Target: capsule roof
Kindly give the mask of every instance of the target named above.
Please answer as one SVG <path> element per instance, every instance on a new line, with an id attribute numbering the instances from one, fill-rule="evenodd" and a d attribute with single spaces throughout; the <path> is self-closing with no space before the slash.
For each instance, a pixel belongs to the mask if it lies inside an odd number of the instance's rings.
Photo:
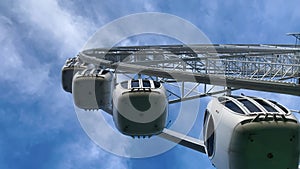
<path id="1" fill-rule="evenodd" d="M 140 79 L 136 80 L 132 80 L 121 82 L 121 86 L 125 89 L 130 89 L 141 88 L 145 88 L 154 89 L 159 88 L 161 87 L 161 83 L 156 81 L 144 79 Z"/>
<path id="2" fill-rule="evenodd" d="M 108 73 L 110 73 L 110 71 L 103 69 L 99 69 L 96 68 L 92 69 L 85 69 L 79 73 L 81 74 L 79 75 L 88 76 L 102 76 Z"/>
<path id="3" fill-rule="evenodd" d="M 235 112 L 240 114 L 244 114 L 263 113 L 277 113 L 288 114 L 289 112 L 290 111 L 280 104 L 274 101 L 261 98 L 254 97 L 248 96 L 234 96 L 231 95 L 227 96 L 223 96 L 218 98 L 218 101 L 226 107 Z"/>

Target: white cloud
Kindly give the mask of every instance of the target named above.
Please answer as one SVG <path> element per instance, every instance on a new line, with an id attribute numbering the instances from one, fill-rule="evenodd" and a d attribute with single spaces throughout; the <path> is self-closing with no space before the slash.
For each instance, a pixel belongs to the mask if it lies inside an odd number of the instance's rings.
<path id="1" fill-rule="evenodd" d="M 120 168 L 124 169 L 128 168 L 127 163 L 126 165 L 126 160 L 116 156 L 112 156 L 109 154 L 105 152 L 98 147 L 89 140 L 85 139 L 79 139 L 75 141 L 62 146 L 58 151 L 62 154 L 62 157 L 58 164 L 58 168 L 64 169 L 79 168 L 90 168 L 107 169 L 111 169 Z"/>
<path id="2" fill-rule="evenodd" d="M 0 16 L 0 29 L 2 36 L 0 38 L 0 44 L 3 49 L 2 53 L 4 57 L 2 58 L 2 64 L 0 68 L 0 83 L 8 84 L 10 88 L 17 89 L 10 91 L 13 97 L 17 97 L 21 96 L 28 101 L 28 105 L 35 109 L 29 114 L 27 109 L 20 108 L 15 114 L 17 119 L 10 120 L 25 128 L 34 128 L 28 135 L 38 137 L 47 134 L 62 130 L 68 130 L 72 129 L 69 119 L 75 118 L 70 116 L 72 111 L 75 114 L 70 97 L 62 90 L 56 75 L 51 75 L 51 71 L 57 66 L 57 62 L 63 63 L 65 58 L 71 53 L 75 53 L 80 50 L 91 33 L 95 28 L 92 22 L 88 19 L 72 13 L 61 6 L 55 1 L 46 0 L 40 1 L 29 0 L 16 2 L 12 11 L 7 17 Z M 92 163 L 97 164 L 104 168 L 127 168 L 123 159 L 104 152 L 90 140 L 80 140 L 80 139 L 62 146 L 60 150 L 64 157 L 59 162 L 60 168 L 84 168 Z M 45 57 L 49 62 L 44 62 L 39 54 L 43 52 L 58 54 L 53 58 Z M 18 131 L 11 134 L 18 138 Z M 31 54 L 30 50 L 35 50 L 40 52 Z M 22 44 L 31 42 L 33 46 Z M 49 48 L 44 48 L 45 44 L 50 44 Z M 26 47 L 32 47 L 32 49 L 27 50 Z M 35 103 L 30 102 L 33 97 Z M 32 43 L 36 40 L 39 44 Z M 10 112 L 2 112 L 5 114 Z"/>
<path id="3" fill-rule="evenodd" d="M 147 12 L 151 12 L 156 11 L 156 7 L 152 4 L 146 1 L 144 3 L 144 8 Z"/>
<path id="4" fill-rule="evenodd" d="M 52 61 L 54 60 L 63 64 L 65 58 L 74 56 L 78 50 L 79 51 L 95 28 L 93 24 L 89 19 L 73 14 L 62 7 L 55 1 L 48 0 L 42 1 L 27 0 L 14 3 L 11 11 L 5 16 L 0 16 L 0 31 L 2 36 L 0 38 L 0 44 L 2 47 L 2 61 L 0 69 L 0 82 L 4 82 L 17 89 L 19 93 L 31 95 L 41 94 L 53 84 L 50 74 L 50 70 L 53 69 L 53 65 L 58 65 Z M 46 59 L 51 61 L 47 63 L 42 60 L 43 54 L 43 49 L 46 54 L 53 53 L 55 58 L 46 57 Z M 28 51 L 40 51 L 36 54 Z M 32 42 L 32 46 L 27 44 Z M 37 44 L 34 43 L 36 40 Z"/>
<path id="5" fill-rule="evenodd" d="M 0 82 L 8 84 L 16 88 L 23 94 L 28 94 L 32 95 L 38 92 L 44 92 L 40 90 L 42 89 L 45 82 L 49 81 L 48 72 L 49 74 L 49 65 L 43 65 L 42 69 L 39 64 L 35 64 L 31 65 L 27 62 L 25 57 L 27 54 L 21 52 L 18 48 L 16 41 L 18 41 L 18 37 L 16 37 L 14 30 L 12 21 L 8 18 L 3 16 L 0 19 L 0 31 L 2 35 L 0 39 L 0 44 L 2 47 L 2 62 L 0 68 L 0 75 L 1 77 Z"/>
<path id="6" fill-rule="evenodd" d="M 71 53 L 80 49 L 91 34 L 95 30 L 95 26 L 93 22 L 87 18 L 84 18 L 78 15 L 73 15 L 75 14 L 63 7 L 58 4 L 58 1 L 48 0 L 39 1 L 31 0 L 25 1 L 19 1 L 17 8 L 19 15 L 20 13 L 19 19 L 23 21 L 28 23 L 31 27 L 33 31 L 37 31 L 39 33 L 31 36 L 38 36 L 43 41 L 49 41 L 56 44 L 55 45 L 61 54 L 60 58 L 61 57 L 66 58 L 65 54 Z"/>

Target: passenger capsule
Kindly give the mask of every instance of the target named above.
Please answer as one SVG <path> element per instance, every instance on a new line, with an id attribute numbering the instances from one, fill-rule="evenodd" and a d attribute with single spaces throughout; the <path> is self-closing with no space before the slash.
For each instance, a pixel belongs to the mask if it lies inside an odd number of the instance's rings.
<path id="1" fill-rule="evenodd" d="M 139 79 L 137 80 L 131 80 L 123 82 L 117 84 L 115 89 L 113 93 L 113 115 L 114 121 L 116 126 L 120 132 L 126 135 L 133 136 L 149 136 L 158 134 L 162 131 L 166 124 L 166 121 L 168 109 L 168 101 L 166 96 L 166 92 L 164 87 L 161 83 L 151 80 L 147 80 Z"/>
<path id="2" fill-rule="evenodd" d="M 67 92 L 72 93 L 72 85 L 73 77 L 77 72 L 85 69 L 85 67 L 84 65 L 79 63 L 77 58 L 76 57 L 68 59 L 62 69 L 62 75 L 61 73 L 62 79 L 62 85 L 63 89 Z"/>
<path id="3" fill-rule="evenodd" d="M 243 168 L 254 169 L 264 169 L 268 168 L 277 169 L 298 168 L 299 146 L 299 124 L 297 120 L 289 110 L 280 104 L 274 101 L 256 97 L 238 96 L 223 96 L 218 98 L 214 98 L 208 105 L 207 109 L 204 116 L 204 121 L 203 134 L 208 156 L 216 168 L 225 169 L 238 169 Z"/>
<path id="4" fill-rule="evenodd" d="M 74 102 L 76 106 L 82 109 L 86 109 L 90 110 L 97 109 L 104 109 L 110 107 L 111 107 L 112 97 L 113 80 L 113 76 L 111 72 L 107 70 L 99 69 L 85 69 L 85 70 L 77 72 L 74 77 L 73 80 L 73 96 Z"/>

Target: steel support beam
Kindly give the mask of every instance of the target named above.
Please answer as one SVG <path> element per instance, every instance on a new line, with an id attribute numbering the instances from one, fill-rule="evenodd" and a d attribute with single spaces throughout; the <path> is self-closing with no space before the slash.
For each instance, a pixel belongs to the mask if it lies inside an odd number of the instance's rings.
<path id="1" fill-rule="evenodd" d="M 186 135 L 173 131 L 169 129 L 164 129 L 162 133 L 158 136 L 160 137 L 170 141 L 184 146 L 199 152 L 206 154 L 206 151 L 205 146 L 203 141 Z"/>

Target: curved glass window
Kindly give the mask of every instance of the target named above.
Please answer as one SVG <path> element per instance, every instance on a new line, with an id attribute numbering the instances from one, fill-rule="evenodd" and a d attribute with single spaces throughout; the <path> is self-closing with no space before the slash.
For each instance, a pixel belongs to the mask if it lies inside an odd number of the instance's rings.
<path id="1" fill-rule="evenodd" d="M 273 103 L 281 109 L 286 113 L 290 112 L 285 108 L 285 107 L 274 101 L 270 100 L 269 101 Z"/>
<path id="2" fill-rule="evenodd" d="M 148 80 L 143 80 L 143 87 L 150 88 L 151 86 L 150 81 Z"/>
<path id="3" fill-rule="evenodd" d="M 246 99 L 242 99 L 244 100 L 239 100 L 239 102 L 240 102 L 251 112 L 261 112 L 261 111 L 258 107 L 248 100 Z"/>
<path id="4" fill-rule="evenodd" d="M 224 97 L 220 97 L 219 96 L 218 101 L 221 102 L 229 101 L 230 100 Z"/>
<path id="5" fill-rule="evenodd" d="M 263 100 L 259 99 L 254 99 L 254 100 L 264 107 L 268 112 L 277 112 L 277 110 L 269 104 Z"/>
<path id="6" fill-rule="evenodd" d="M 131 83 L 131 88 L 139 88 L 139 80 L 132 80 Z"/>
<path id="7" fill-rule="evenodd" d="M 203 123 L 203 125 L 204 127 L 206 123 L 209 115 L 209 113 L 207 109 L 205 111 Z"/>
<path id="8" fill-rule="evenodd" d="M 212 156 L 214 151 L 215 134 L 214 131 L 214 124 L 212 116 L 210 116 L 208 123 L 207 129 L 206 136 L 207 139 L 205 143 L 207 150 L 208 156 Z"/>
<path id="9" fill-rule="evenodd" d="M 230 101 L 226 101 L 225 104 L 226 107 L 233 111 L 237 113 L 244 114 L 245 114 L 234 102 Z"/>
<path id="10" fill-rule="evenodd" d="M 237 99 L 241 99 L 243 97 L 239 96 L 230 96 L 233 98 Z"/>
<path id="11" fill-rule="evenodd" d="M 154 85 L 155 88 L 159 88 L 161 85 L 161 83 L 156 81 L 153 81 Z"/>
<path id="12" fill-rule="evenodd" d="M 107 70 L 103 70 L 101 74 L 105 74 L 110 72 Z"/>

